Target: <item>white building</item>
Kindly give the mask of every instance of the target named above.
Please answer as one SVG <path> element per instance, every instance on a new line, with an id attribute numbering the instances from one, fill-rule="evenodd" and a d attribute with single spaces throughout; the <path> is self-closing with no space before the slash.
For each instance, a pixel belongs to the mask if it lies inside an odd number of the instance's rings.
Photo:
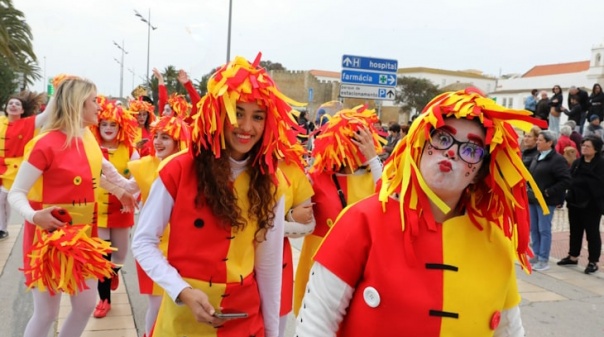
<path id="1" fill-rule="evenodd" d="M 471 85 L 486 93 L 491 92 L 495 87 L 497 80 L 495 77 L 487 76 L 476 70 L 455 71 L 423 67 L 414 67 L 410 68 L 399 68 L 397 72 L 399 77 L 412 77 L 430 80 L 437 88 L 443 88 L 457 83 L 462 84 L 462 83 Z"/>
<path id="2" fill-rule="evenodd" d="M 567 63 L 540 65 L 535 66 L 523 75 L 513 78 L 499 80 L 495 90 L 488 94 L 498 102 L 498 103 L 509 108 L 519 109 L 523 109 L 525 99 L 529 96 L 532 89 L 543 90 L 547 91 L 551 98 L 553 85 L 558 85 L 562 88 L 564 99 L 563 106 L 567 107 L 568 90 L 572 86 L 580 87 L 590 93 L 594 84 L 599 83 L 604 84 L 604 44 L 592 47 L 590 60 Z"/>

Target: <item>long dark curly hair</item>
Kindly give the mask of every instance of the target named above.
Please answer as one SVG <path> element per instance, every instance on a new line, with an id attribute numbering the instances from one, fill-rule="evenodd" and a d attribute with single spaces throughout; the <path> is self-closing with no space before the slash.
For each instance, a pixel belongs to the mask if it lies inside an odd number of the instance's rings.
<path id="1" fill-rule="evenodd" d="M 209 206 L 216 217 L 221 220 L 221 225 L 226 229 L 236 226 L 236 231 L 244 229 L 247 224 L 242 215 L 242 211 L 237 204 L 237 198 L 231 178 L 231 169 L 228 150 L 223 148 L 220 158 L 216 158 L 211 150 L 201 148 L 199 154 L 194 157 L 194 167 L 197 177 L 197 192 L 196 201 L 197 207 Z M 258 161 L 252 166 L 260 148 L 261 140 L 248 153 L 248 162 L 247 171 L 250 176 L 250 183 L 247 195 L 250 207 L 248 211 L 249 220 L 255 220 L 258 226 L 255 233 L 255 237 L 258 242 L 265 240 L 267 231 L 273 227 L 273 221 L 275 217 L 274 208 L 276 201 L 277 189 L 271 176 L 262 172 L 268 172 L 268 168 L 264 161 Z M 197 152 L 197 146 L 193 144 L 193 153 Z"/>

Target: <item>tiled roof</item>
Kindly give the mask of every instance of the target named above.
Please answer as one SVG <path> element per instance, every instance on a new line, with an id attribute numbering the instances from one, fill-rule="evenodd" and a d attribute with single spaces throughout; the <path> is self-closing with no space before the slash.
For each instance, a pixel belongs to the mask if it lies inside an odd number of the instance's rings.
<path id="1" fill-rule="evenodd" d="M 555 64 L 543 65 L 539 65 L 535 66 L 523 75 L 522 77 L 529 77 L 544 76 L 561 74 L 570 73 L 576 73 L 586 71 L 590 68 L 590 61 L 580 61 L 578 62 L 563 63 Z"/>
<path id="2" fill-rule="evenodd" d="M 340 79 L 340 74 L 341 73 L 332 71 L 316 70 L 310 70 L 310 72 L 313 76 L 320 77 L 330 77 L 338 79 Z"/>

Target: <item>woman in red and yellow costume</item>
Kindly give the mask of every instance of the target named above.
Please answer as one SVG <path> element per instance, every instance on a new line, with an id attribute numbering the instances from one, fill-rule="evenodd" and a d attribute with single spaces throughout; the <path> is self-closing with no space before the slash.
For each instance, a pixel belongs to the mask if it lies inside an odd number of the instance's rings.
<path id="1" fill-rule="evenodd" d="M 286 178 L 285 195 L 285 208 L 283 259 L 283 267 L 281 301 L 279 328 L 279 336 L 283 337 L 285 333 L 287 318 L 293 307 L 293 298 L 294 276 L 292 248 L 289 239 L 292 238 L 301 238 L 311 233 L 315 227 L 315 223 L 311 198 L 314 194 L 312 186 L 303 168 L 306 167 L 306 162 L 302 159 L 306 151 L 298 139 L 298 142 L 292 146 L 291 151 L 295 152 L 291 157 L 299 159 L 294 162 L 290 161 L 280 161 L 278 167 Z"/>
<path id="2" fill-rule="evenodd" d="M 111 264 L 102 257 L 110 250 L 109 245 L 96 237 L 96 213 L 95 190 L 99 186 L 107 186 L 101 176 L 102 154 L 94 137 L 87 127 L 97 123 L 96 87 L 92 82 L 74 77 L 68 77 L 59 85 L 52 103 L 47 107 L 48 121 L 41 133 L 26 146 L 25 159 L 17 175 L 9 196 L 10 204 L 26 219 L 23 236 L 24 266 L 26 281 L 33 296 L 34 312 L 25 329 L 24 337 L 47 336 L 59 313 L 61 293 L 69 294 L 72 308 L 60 330 L 58 337 L 80 336 L 94 308 L 96 293 L 94 289 L 97 279 L 110 275 L 112 271 Z M 69 227 L 62 218 L 68 214 L 72 216 Z"/>
<path id="3" fill-rule="evenodd" d="M 164 296 L 152 336 L 187 336 L 192 337 L 253 335 L 259 337 L 274 337 L 278 336 L 280 290 L 281 284 L 284 209 L 282 192 L 280 188 L 284 182 L 277 165 L 279 160 L 292 160 L 289 149 L 295 141 L 297 125 L 289 115 L 292 105 L 301 104 L 283 96 L 265 70 L 259 67 L 260 53 L 252 64 L 240 56 L 218 69 L 208 82 L 208 93 L 200 100 L 193 124 L 191 151 L 175 156 L 161 169 L 139 218 L 138 228 L 133 240 L 133 251 L 136 259 L 147 274 L 166 291 Z M 168 222 L 170 226 L 167 255 L 165 258 L 158 246 Z M 223 314 L 242 314 L 246 318 L 226 319 Z"/>
<path id="4" fill-rule="evenodd" d="M 191 103 L 187 102 L 186 98 L 182 95 L 174 93 L 169 96 L 164 80 L 163 76 L 159 70 L 153 67 L 153 74 L 158 80 L 158 107 L 161 112 L 160 115 L 165 116 L 180 115 L 188 124 L 193 120 L 189 117 L 197 112 L 197 105 L 200 100 L 200 97 L 192 82 L 189 78 L 187 73 L 183 70 L 179 70 L 177 77 L 178 82 L 183 86 L 189 95 Z"/>
<path id="5" fill-rule="evenodd" d="M 138 124 L 133 142 L 136 146 L 137 151 L 141 157 L 147 156 L 151 155 L 152 142 L 151 133 L 151 125 L 155 122 L 156 118 L 154 111 L 154 106 L 150 103 L 144 100 L 142 96 L 129 102 L 128 110 L 136 116 Z"/>
<path id="6" fill-rule="evenodd" d="M 98 219 L 99 237 L 109 242 L 117 250 L 106 257 L 115 264 L 115 274 L 112 278 L 99 281 L 98 288 L 100 300 L 94 313 L 94 317 L 99 318 L 105 317 L 111 306 L 111 290 L 117 289 L 119 282 L 119 268 L 124 263 L 129 247 L 129 235 L 130 229 L 134 224 L 134 214 L 130 212 L 125 212 L 120 201 L 103 188 L 98 188 L 96 192 L 98 207 Z M 91 127 L 97 139 L 105 159 L 109 161 L 122 176 L 127 179 L 131 176 L 127 165 L 129 161 L 139 159 L 139 155 L 134 146 L 133 142 L 137 124 L 136 118 L 127 110 L 101 96 L 99 100 L 101 108 L 98 115 L 98 124 Z"/>
<path id="7" fill-rule="evenodd" d="M 147 199 L 153 182 L 158 176 L 158 170 L 160 165 L 165 165 L 170 159 L 175 154 L 182 151 L 187 151 L 190 143 L 190 132 L 189 127 L 180 117 L 174 116 L 162 116 L 154 125 L 151 130 L 155 155 L 143 157 L 140 159 L 128 162 L 128 166 L 137 188 L 132 192 L 140 192 L 141 198 L 143 206 Z M 157 284 L 152 281 L 136 262 L 140 294 L 148 295 L 148 306 L 145 318 L 145 325 L 146 335 L 149 336 L 158 313 L 161 302 L 163 291 Z M 169 236 L 169 225 L 161 237 L 159 246 L 161 250 L 165 255 L 167 248 L 167 239 Z"/>
<path id="8" fill-rule="evenodd" d="M 317 252 L 298 321 L 296 334 L 301 337 L 310 336 L 485 336 L 518 337 L 524 336 L 519 307 L 520 300 L 515 277 L 515 259 L 525 270 L 530 271 L 529 224 L 527 183 L 537 186 L 521 160 L 515 127 L 527 131 L 538 122 L 529 111 L 506 109 L 473 88 L 462 91 L 444 93 L 433 99 L 413 123 L 407 136 L 398 143 L 383 170 L 381 191 L 348 208 L 342 213 Z"/>
<path id="9" fill-rule="evenodd" d="M 38 94 L 28 91 L 24 91 L 16 95 L 10 96 L 5 109 L 6 116 L 0 116 L 0 180 L 1 184 L 0 191 L 0 240 L 6 239 L 9 234 L 7 229 L 11 209 L 7 201 L 7 196 L 23 159 L 25 145 L 33 138 L 36 132 L 44 123 L 47 118 L 47 113 L 38 114 L 40 108 L 46 99 L 44 93 Z"/>
<path id="10" fill-rule="evenodd" d="M 359 106 L 352 109 L 345 109 L 338 112 L 332 117 L 325 115 L 328 120 L 319 130 L 315 139 L 312 154 L 313 163 L 309 171 L 310 177 L 314 191 L 314 195 L 312 199 L 316 226 L 312 234 L 305 236 L 296 273 L 294 287 L 294 313 L 298 315 L 312 263 L 312 259 L 322 240 L 332 226 L 342 209 L 349 205 L 358 201 L 375 192 L 377 182 L 380 178 L 382 171 L 382 165 L 376 153 L 381 153 L 381 142 L 385 141 L 379 137 L 374 125 L 378 118 L 374 111 L 368 109 L 364 106 Z"/>

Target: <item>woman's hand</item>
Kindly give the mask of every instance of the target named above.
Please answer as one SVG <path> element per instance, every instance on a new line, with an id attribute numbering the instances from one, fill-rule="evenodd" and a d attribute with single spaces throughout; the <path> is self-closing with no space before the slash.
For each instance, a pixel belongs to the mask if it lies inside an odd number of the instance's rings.
<path id="1" fill-rule="evenodd" d="M 178 295 L 178 299 L 184 304 L 187 305 L 193 314 L 197 322 L 208 324 L 212 326 L 219 326 L 223 324 L 225 320 L 214 317 L 215 310 L 210 303 L 207 295 L 202 290 L 191 288 L 186 288 Z"/>
<path id="2" fill-rule="evenodd" d="M 177 80 L 184 86 L 187 82 L 191 81 L 190 80 L 187 73 L 182 69 L 178 71 Z"/>
<path id="3" fill-rule="evenodd" d="M 292 208 L 292 210 L 291 215 L 290 215 L 293 221 L 296 222 L 303 224 L 307 224 L 312 222 L 313 218 L 313 211 L 312 204 L 302 204 Z"/>
<path id="4" fill-rule="evenodd" d="M 49 231 L 53 231 L 64 226 L 65 223 L 55 218 L 51 213 L 54 210 L 59 208 L 55 206 L 52 206 L 39 211 L 34 214 L 33 220 L 34 224 L 40 227 L 45 230 Z"/>
<path id="5" fill-rule="evenodd" d="M 136 199 L 131 193 L 125 192 L 124 192 L 122 196 L 118 198 L 120 202 L 122 205 L 122 209 L 120 210 L 124 213 L 131 213 L 135 211 L 138 207 L 138 203 Z"/>
<path id="6" fill-rule="evenodd" d="M 158 85 L 165 85 L 164 81 L 163 76 L 160 71 L 156 68 L 153 68 L 152 73 L 153 71 L 153 75 L 158 79 Z"/>
<path id="7" fill-rule="evenodd" d="M 377 156 L 377 153 L 375 148 L 372 134 L 370 130 L 366 127 L 359 129 L 355 135 L 353 136 L 352 141 L 358 148 L 365 158 L 366 162 L 373 158 Z"/>

